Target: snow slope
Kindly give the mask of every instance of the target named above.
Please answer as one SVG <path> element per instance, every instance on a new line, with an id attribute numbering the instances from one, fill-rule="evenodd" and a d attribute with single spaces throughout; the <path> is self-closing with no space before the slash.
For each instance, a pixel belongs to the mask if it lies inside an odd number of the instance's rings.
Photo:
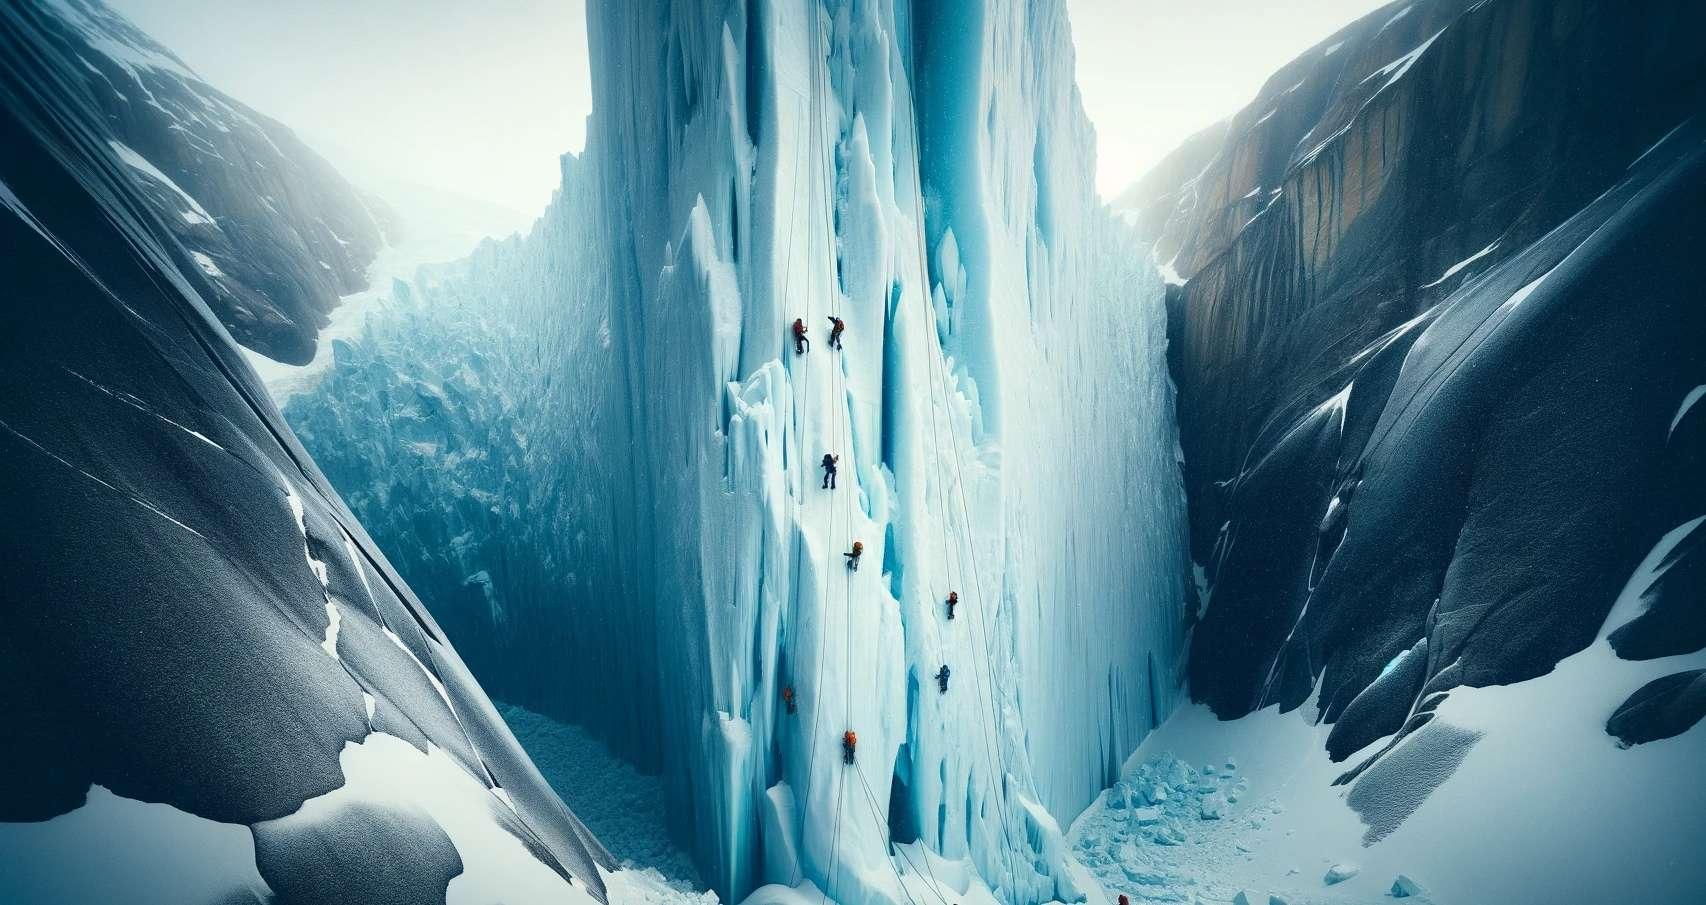
<path id="1" fill-rule="evenodd" d="M 813 882 L 844 903 L 901 900 L 882 847 L 888 832 L 973 864 L 1007 902 L 1077 898 L 1058 828 L 1114 778 L 1125 754 L 1172 709 L 1183 637 L 1186 561 L 1159 283 L 1128 235 L 1094 200 L 1093 135 L 1075 100 L 1066 13 L 1060 3 L 794 3 L 640 3 L 594 9 L 589 29 L 597 105 L 585 154 L 564 159 L 564 189 L 531 236 L 486 246 L 460 266 L 429 271 L 418 284 L 423 317 L 480 318 L 512 338 L 474 386 L 450 349 L 395 345 L 402 332 L 374 326 L 375 347 L 358 340 L 324 385 L 344 390 L 296 398 L 289 415 L 318 452 L 370 443 L 361 412 L 392 387 L 419 387 L 433 398 L 412 440 L 446 451 L 479 446 L 455 435 L 513 424 L 514 467 L 380 470 L 346 458 L 338 486 L 380 504 L 362 514 L 409 570 L 414 559 L 462 613 L 501 613 L 504 623 L 466 634 L 490 639 L 481 678 L 532 709 L 587 726 L 644 769 L 662 772 L 675 834 L 692 845 L 703 876 L 731 901 L 765 883 Z M 457 530 L 453 565 L 436 565 L 427 527 L 380 499 L 436 500 Z M 823 491 L 815 465 L 825 452 L 840 455 L 839 489 Z M 859 774 L 840 767 L 840 734 L 859 732 Z M 807 323 L 812 349 L 796 357 L 787 330 L 796 316 Z M 847 319 L 845 350 L 828 349 L 828 315 Z M 517 561 L 514 536 L 539 540 L 528 562 Z M 857 573 L 842 564 L 854 539 L 866 548 Z M 448 500 L 421 489 L 461 483 L 468 493 Z M 929 678 L 946 663 L 954 678 L 943 695 Z M 954 589 L 964 602 L 951 622 L 942 601 Z M 787 714 L 779 692 L 793 685 L 800 712 Z M 594 699 L 578 692 L 592 681 L 613 692 Z"/>
<path id="2" fill-rule="evenodd" d="M 1706 729 L 1696 725 L 1675 737 L 1625 749 L 1606 733 L 1605 720 L 1632 687 L 1678 671 L 1706 668 L 1706 652 L 1636 662 L 1619 658 L 1610 637 L 1643 609 L 1642 597 L 1665 573 L 1673 552 L 1701 526 L 1697 519 L 1661 540 L 1630 577 L 1594 642 L 1544 676 L 1513 685 L 1457 690 L 1438 708 L 1434 721 L 1402 742 L 1390 760 L 1406 775 L 1373 800 L 1356 786 L 1333 785 L 1343 770 L 1324 751 L 1329 725 L 1314 723 L 1312 706 L 1284 713 L 1276 706 L 1224 723 L 1202 704 L 1184 708 L 1145 741 L 1128 762 L 1125 777 L 1071 826 L 1074 849 L 1110 893 L 1128 892 L 1136 903 L 1188 901 L 1227 902 L 1241 890 L 1256 904 L 1274 893 L 1293 905 L 1383 902 L 1400 875 L 1426 891 L 1417 901 L 1527 905 L 1695 901 L 1706 879 L 1696 848 L 1706 833 L 1706 787 L 1697 776 L 1706 756 Z M 1202 798 L 1236 789 L 1218 819 L 1203 819 Z M 1355 864 L 1358 875 L 1329 886 L 1323 876 L 1336 864 Z M 1167 799 L 1148 813 L 1156 785 L 1170 782 Z M 1433 774 L 1442 771 L 1451 778 L 1433 789 Z M 1468 740 L 1454 751 L 1439 738 Z M 1177 839 L 1153 841 L 1177 827 Z"/>

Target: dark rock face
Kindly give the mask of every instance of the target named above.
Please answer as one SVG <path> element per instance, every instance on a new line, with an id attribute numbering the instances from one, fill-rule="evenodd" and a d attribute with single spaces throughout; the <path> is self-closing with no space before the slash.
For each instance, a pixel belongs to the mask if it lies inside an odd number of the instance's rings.
<path id="1" fill-rule="evenodd" d="M 1350 26 L 1279 72 L 1233 124 L 1221 152 L 1187 188 L 1155 251 L 1189 281 L 1170 298 L 1170 333 L 1196 558 L 1211 578 L 1211 594 L 1193 637 L 1190 691 L 1227 719 L 1273 703 L 1296 708 L 1317 690 L 1335 758 L 1422 724 L 1419 704 L 1455 687 L 1510 683 L 1538 676 L 1593 641 L 1630 573 L 1662 536 L 1706 512 L 1706 445 L 1695 388 L 1706 383 L 1706 312 L 1698 301 L 1706 223 L 1704 7 L 1676 1 L 1629 9 L 1596 0 L 1438 0 L 1392 5 Z M 1664 578 L 1648 589 L 1646 618 L 1615 641 L 1623 656 L 1649 656 L 1700 649 L 1699 539 L 1677 545 Z"/>
<path id="2" fill-rule="evenodd" d="M 170 52 L 97 0 L 22 0 L 13 12 L 43 35 L 37 49 L 54 75 L 56 92 L 77 92 L 94 105 L 125 174 L 207 279 L 204 298 L 237 341 L 279 361 L 302 365 L 314 357 L 316 335 L 341 296 L 366 288 L 366 268 L 395 226 L 382 204 L 359 195 L 332 167 L 300 141 L 290 129 L 209 86 Z"/>
<path id="3" fill-rule="evenodd" d="M 291 434 L 212 312 L 218 280 L 197 266 L 166 211 L 147 201 L 119 154 L 102 108 L 40 60 L 63 48 L 63 31 L 30 7 L 0 6 L 0 247 L 5 259 L 6 302 L 0 305 L 0 492 L 9 514 L 0 524 L 6 591 L 0 609 L 0 714 L 10 735 L 0 749 L 0 824 L 52 820 L 89 805 L 94 784 L 123 799 L 169 806 L 182 820 L 248 826 L 293 818 L 262 842 L 269 865 L 292 860 L 291 850 L 351 837 L 335 815 L 354 814 L 364 846 L 377 858 L 423 865 L 421 901 L 441 900 L 448 876 L 488 860 L 456 834 L 486 808 L 494 837 L 532 853 L 545 870 L 603 896 L 596 865 L 609 859 L 533 769 L 431 617 L 399 578 Z M 461 812 L 423 810 L 355 780 L 352 766 L 374 761 L 438 769 L 435 794 L 463 797 Z M 294 900 L 335 901 L 344 887 L 304 889 L 329 878 L 297 873 L 281 895 Z M 335 792 L 345 804 L 307 820 L 308 808 Z M 55 849 L 7 853 L 51 864 Z M 385 883 L 383 875 L 343 876 L 336 882 Z M 184 865 L 204 864 L 203 852 L 185 850 Z"/>
<path id="4" fill-rule="evenodd" d="M 1628 746 L 1669 738 L 1684 732 L 1706 715 L 1706 670 L 1689 670 L 1657 679 L 1640 688 L 1613 713 L 1606 726 L 1607 732 L 1618 738 L 1621 744 Z"/>

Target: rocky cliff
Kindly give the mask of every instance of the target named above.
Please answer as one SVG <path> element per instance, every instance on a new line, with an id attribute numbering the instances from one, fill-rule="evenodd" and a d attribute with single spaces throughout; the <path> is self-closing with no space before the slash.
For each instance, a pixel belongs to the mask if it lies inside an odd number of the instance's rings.
<path id="1" fill-rule="evenodd" d="M 5 499 L 0 646 L 0 772 L 0 901 L 33 903 L 603 901 L 606 853 L 548 787 L 436 625 L 298 444 L 213 312 L 219 284 L 178 236 L 179 208 L 164 209 L 129 172 L 135 168 L 95 98 L 71 88 L 51 60 L 63 34 L 33 8 L 0 4 L 0 233 L 6 301 L 0 304 L 0 499 Z"/>
<path id="2" fill-rule="evenodd" d="M 36 48 L 59 93 L 76 93 L 91 103 L 126 174 L 207 279 L 207 301 L 237 341 L 276 360 L 300 365 L 313 358 L 317 333 L 342 295 L 365 288 L 367 267 L 396 224 L 382 204 L 359 193 L 288 128 L 210 86 L 173 53 L 96 0 L 22 0 L 15 11 L 44 37 Z"/>
<path id="3" fill-rule="evenodd" d="M 1626 742 L 1679 733 L 1704 709 L 1686 670 L 1706 641 L 1698 519 L 1706 509 L 1701 467 L 1706 438 L 1706 314 L 1698 301 L 1706 223 L 1701 121 L 1706 9 L 1683 1 L 1646 4 L 1640 13 L 1596 0 L 1395 3 L 1349 26 L 1277 73 L 1234 122 L 1219 155 L 1182 190 L 1155 255 L 1189 281 L 1170 292 L 1170 335 L 1196 559 L 1206 576 L 1192 643 L 1191 693 L 1224 717 L 1314 700 L 1338 759 L 1385 739 L 1374 755 L 1405 743 L 1454 687 L 1512 683 L 1544 674 L 1606 629 L 1622 658 L 1676 658 L 1677 677 L 1630 693 L 1612 728 Z M 1604 626 L 1622 590 L 1641 605 Z M 1663 563 L 1630 578 L 1650 552 Z"/>

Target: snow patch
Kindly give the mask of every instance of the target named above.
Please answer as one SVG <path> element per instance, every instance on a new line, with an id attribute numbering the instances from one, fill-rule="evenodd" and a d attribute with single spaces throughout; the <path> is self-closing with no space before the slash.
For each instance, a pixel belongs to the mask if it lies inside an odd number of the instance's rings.
<path id="1" fill-rule="evenodd" d="M 1382 76 L 1387 76 L 1387 80 L 1368 97 L 1370 101 L 1400 80 L 1428 49 L 1446 30 L 1442 28 L 1412 50 L 1365 77 L 1359 84 L 1365 83 Z"/>
<path id="2" fill-rule="evenodd" d="M 447 905 L 479 905 L 499 901 L 516 905 L 595 905 L 596 901 L 581 883 L 566 880 L 540 860 L 515 835 L 494 817 L 491 790 L 435 744 L 423 753 L 402 739 L 382 732 L 372 732 L 359 742 L 347 742 L 338 758 L 345 785 L 304 803 L 295 813 L 276 821 L 281 824 L 313 824 L 337 820 L 345 807 L 357 803 L 426 814 L 448 835 L 462 862 L 462 872 L 451 880 L 446 893 Z"/>
<path id="3" fill-rule="evenodd" d="M 186 222 L 216 225 L 216 221 L 196 199 L 134 149 L 122 142 L 115 139 L 109 139 L 109 144 L 122 162 L 175 193 L 188 207 L 181 212 Z"/>
<path id="4" fill-rule="evenodd" d="M 1706 384 L 1702 384 L 1689 391 L 1682 400 L 1673 418 L 1667 431 L 1667 441 L 1674 433 L 1676 429 L 1694 406 L 1706 395 Z"/>
<path id="5" fill-rule="evenodd" d="M 1419 287 L 1425 289 L 1434 287 L 1441 284 L 1471 264 L 1495 250 L 1502 240 L 1496 240 L 1487 246 L 1469 257 L 1454 264 L 1450 267 L 1438 278 Z"/>
<path id="6" fill-rule="evenodd" d="M 200 251 L 192 251 L 191 254 L 198 266 L 207 276 L 218 278 L 226 275 L 212 258 Z"/>

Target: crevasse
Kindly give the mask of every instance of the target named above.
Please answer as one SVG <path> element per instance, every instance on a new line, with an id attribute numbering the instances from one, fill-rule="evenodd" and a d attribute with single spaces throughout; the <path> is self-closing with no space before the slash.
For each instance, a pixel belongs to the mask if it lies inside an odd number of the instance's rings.
<path id="1" fill-rule="evenodd" d="M 421 593 L 476 642 L 455 639 L 493 693 L 592 727 L 638 764 L 664 773 L 674 826 L 726 901 L 769 883 L 812 882 L 842 903 L 899 902 L 884 843 L 918 839 L 952 859 L 967 858 L 1006 902 L 1076 899 L 1059 827 L 1117 777 L 1121 760 L 1173 706 L 1185 625 L 1187 560 L 1160 279 L 1092 192 L 1094 135 L 1077 102 L 1069 25 L 1061 2 L 683 2 L 607 3 L 588 12 L 595 104 L 584 154 L 564 157 L 564 187 L 531 235 L 485 246 L 466 262 L 422 276 L 418 300 L 386 316 L 451 318 L 482 338 L 460 341 L 411 386 L 397 387 L 374 350 L 384 331 L 337 349 L 337 364 L 320 389 L 291 403 L 291 421 L 404 573 L 433 572 Z M 447 543 L 422 544 L 420 505 L 445 507 Z M 390 428 L 359 412 L 396 406 L 403 395 L 411 418 Z M 817 462 L 826 452 L 841 457 L 837 490 L 821 490 Z M 788 327 L 797 316 L 809 327 L 810 352 L 795 356 Z M 844 729 L 859 735 L 857 766 L 840 764 Z M 845 349 L 829 349 L 829 316 L 846 319 Z M 858 572 L 843 565 L 854 539 L 866 549 Z M 786 713 L 782 687 L 796 689 L 799 713 Z M 945 694 L 932 677 L 944 663 L 953 673 Z M 959 591 L 958 619 L 945 618 L 948 592 Z"/>

